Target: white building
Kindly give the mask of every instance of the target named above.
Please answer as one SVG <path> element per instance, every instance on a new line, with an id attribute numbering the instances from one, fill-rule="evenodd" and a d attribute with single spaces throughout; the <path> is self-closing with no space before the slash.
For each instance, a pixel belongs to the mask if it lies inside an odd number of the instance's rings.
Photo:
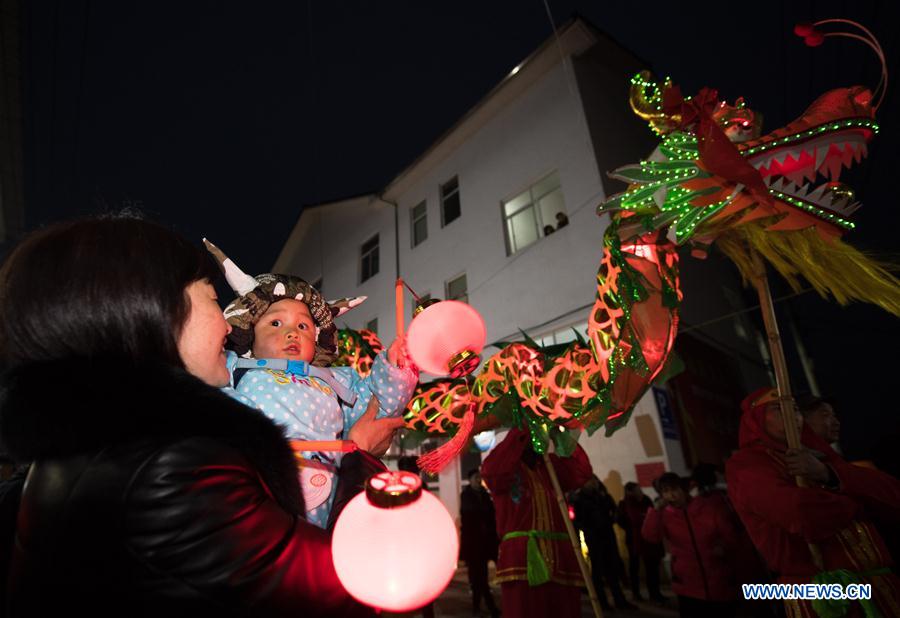
<path id="1" fill-rule="evenodd" d="M 489 342 L 518 337 L 520 328 L 537 339 L 556 342 L 573 339 L 572 327 L 585 331 L 588 311 L 594 301 L 596 272 L 602 255 L 602 238 L 608 219 L 596 216 L 595 208 L 608 194 L 624 187 L 610 187 L 605 172 L 647 154 L 655 144 L 652 134 L 632 115 L 627 102 L 629 78 L 645 65 L 582 19 L 573 20 L 542 45 L 379 193 L 305 207 L 274 267 L 275 272 L 291 272 L 320 285 L 325 297 L 368 295 L 368 301 L 343 317 L 351 328 L 373 327 L 386 345 L 394 339 L 394 281 L 399 274 L 421 296 L 465 299 L 484 316 Z M 637 480 L 638 465 L 659 464 L 667 470 L 686 472 L 679 439 L 666 439 L 652 392 L 639 403 L 629 424 L 609 439 L 598 433 L 580 438 L 598 475 L 618 498 L 624 482 Z M 458 465 L 441 475 L 440 497 L 454 514 L 463 480 Z M 730 310 L 716 310 L 722 300 L 701 305 L 715 316 Z M 568 218 L 568 225 L 556 229 L 558 212 Z"/>

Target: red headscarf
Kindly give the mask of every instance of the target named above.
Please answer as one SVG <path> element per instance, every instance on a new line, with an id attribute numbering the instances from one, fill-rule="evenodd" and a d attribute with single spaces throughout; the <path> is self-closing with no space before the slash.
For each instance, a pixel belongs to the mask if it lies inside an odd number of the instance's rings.
<path id="1" fill-rule="evenodd" d="M 739 444 L 742 449 L 755 444 L 761 444 L 768 448 L 779 451 L 787 450 L 787 445 L 772 437 L 765 431 L 765 412 L 769 403 L 778 401 L 777 390 L 771 387 L 764 387 L 754 391 L 741 402 L 742 415 L 739 433 Z M 801 443 L 806 447 L 823 453 L 827 459 L 836 458 L 840 456 L 823 440 L 812 432 L 808 425 L 804 423 L 801 429 Z"/>

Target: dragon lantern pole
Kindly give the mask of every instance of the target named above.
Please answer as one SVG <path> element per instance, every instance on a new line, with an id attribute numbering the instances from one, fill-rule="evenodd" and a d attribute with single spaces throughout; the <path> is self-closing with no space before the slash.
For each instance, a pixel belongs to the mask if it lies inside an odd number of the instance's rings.
<path id="1" fill-rule="evenodd" d="M 548 453 L 544 453 L 543 459 L 548 471 L 549 476 L 552 483 L 563 520 L 586 586 L 595 617 L 602 618 L 603 614 L 593 582 L 582 552 L 579 540 L 569 515 L 568 508 L 564 495 L 553 465 Z M 592 569 L 597 566 L 592 564 Z"/>
<path id="2" fill-rule="evenodd" d="M 749 248 L 753 269 L 753 282 L 758 294 L 776 381 L 776 388 L 788 447 L 792 449 L 802 448 L 800 437 L 800 428 L 797 422 L 796 405 L 792 395 L 788 370 L 774 308 L 774 304 L 769 285 L 764 261 L 755 249 Z M 815 544 L 807 543 L 815 566 L 820 570 L 824 568 L 821 552 Z M 807 487 L 807 481 L 798 475 L 795 479 L 798 486 Z"/>
<path id="3" fill-rule="evenodd" d="M 789 375 L 775 313 L 773 301 L 763 260 L 757 251 L 750 249 L 754 272 L 753 277 L 753 283 L 758 295 L 763 319 L 774 370 L 777 389 L 788 448 L 796 449 L 801 448 L 800 433 L 796 417 L 796 406 L 791 391 Z M 806 486 L 805 480 L 801 477 L 796 477 L 797 485 Z"/>

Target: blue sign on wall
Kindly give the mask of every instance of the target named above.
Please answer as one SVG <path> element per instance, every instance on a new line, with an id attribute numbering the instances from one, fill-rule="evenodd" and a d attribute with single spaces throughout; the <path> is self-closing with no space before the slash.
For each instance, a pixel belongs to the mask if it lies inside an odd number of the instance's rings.
<path id="1" fill-rule="evenodd" d="M 662 388 L 652 387 L 652 389 L 658 412 L 663 433 L 665 439 L 679 440 L 679 434 L 677 424 L 668 391 Z"/>

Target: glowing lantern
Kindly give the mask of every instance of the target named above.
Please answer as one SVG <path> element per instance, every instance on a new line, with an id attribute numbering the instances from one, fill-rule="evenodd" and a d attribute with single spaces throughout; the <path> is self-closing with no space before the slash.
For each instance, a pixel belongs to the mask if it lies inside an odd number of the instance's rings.
<path id="1" fill-rule="evenodd" d="M 419 608 L 436 598 L 448 585 L 456 568 L 458 553 L 458 540 L 454 522 L 443 504 L 430 493 L 422 491 L 421 479 L 411 472 L 381 472 L 367 481 L 366 489 L 348 503 L 335 524 L 332 543 L 334 565 L 339 579 L 350 594 L 364 604 L 389 611 L 404 612 Z"/>
<path id="2" fill-rule="evenodd" d="M 459 377 L 472 372 L 480 362 L 480 353 L 485 345 L 486 333 L 484 321 L 475 309 L 463 302 L 448 300 L 431 304 L 419 312 L 410 324 L 407 335 L 407 348 L 411 357 L 418 367 L 433 375 Z"/>

